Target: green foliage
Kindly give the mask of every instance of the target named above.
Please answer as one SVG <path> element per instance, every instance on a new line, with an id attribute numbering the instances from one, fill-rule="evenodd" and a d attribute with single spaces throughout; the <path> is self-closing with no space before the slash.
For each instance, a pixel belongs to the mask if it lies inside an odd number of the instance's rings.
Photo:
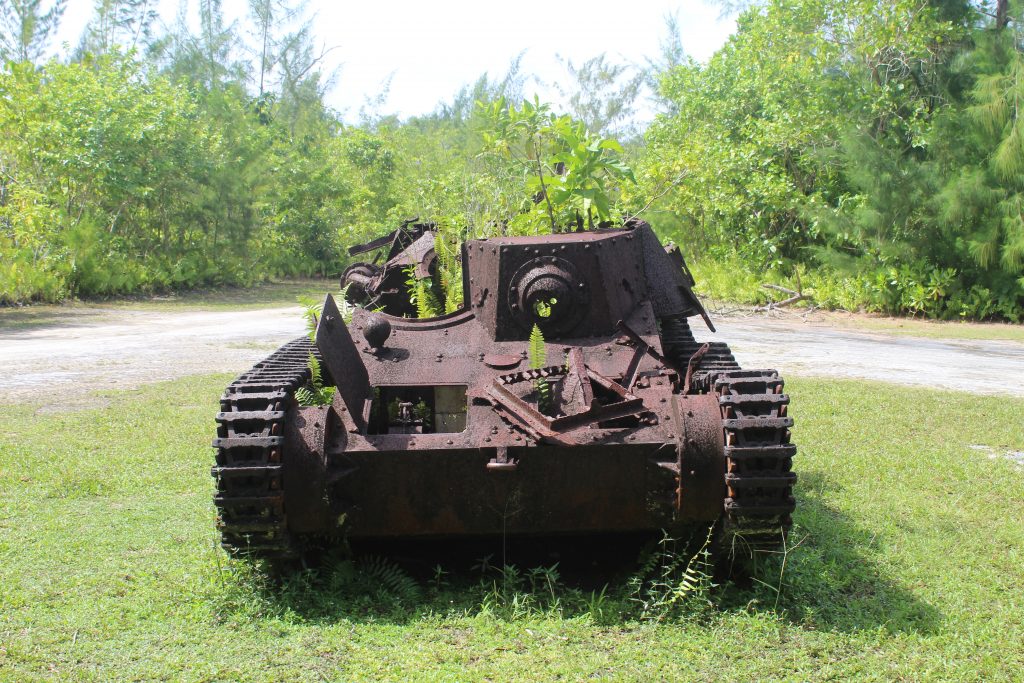
<path id="1" fill-rule="evenodd" d="M 68 0 L 54 0 L 44 12 L 41 0 L 0 0 L 0 63 L 8 61 L 34 63 L 41 58 L 58 27 Z"/>
<path id="2" fill-rule="evenodd" d="M 544 613 L 561 613 L 563 607 L 560 595 L 563 589 L 557 563 L 549 567 L 539 566 L 524 571 L 514 565 L 505 565 L 494 570 L 497 576 L 483 579 L 481 583 L 484 592 L 481 602 L 481 609 L 484 613 L 502 616 L 511 619 L 518 619 Z"/>
<path id="3" fill-rule="evenodd" d="M 539 369 L 545 366 L 546 360 L 546 346 L 543 334 L 539 326 L 534 323 L 529 337 L 528 356 L 528 361 L 531 369 Z"/>
<path id="4" fill-rule="evenodd" d="M 310 379 L 307 385 L 296 390 L 295 398 L 300 406 L 321 406 L 328 405 L 332 402 L 336 390 L 335 386 L 324 386 L 320 364 L 315 355 L 309 354 L 307 361 L 307 366 L 310 371 Z M 311 341 L 315 341 L 316 330 L 323 307 L 323 302 L 300 297 L 299 301 L 303 308 L 303 316 L 307 335 Z M 346 306 L 342 292 L 341 305 Z"/>
<path id="5" fill-rule="evenodd" d="M 310 354 L 307 361 L 307 365 L 310 370 L 310 379 L 307 385 L 296 390 L 295 398 L 300 406 L 326 406 L 332 403 L 336 390 L 335 386 L 324 386 L 320 364 L 314 355 Z"/>
<path id="6" fill-rule="evenodd" d="M 566 115 L 555 115 L 545 103 L 525 101 L 517 107 L 500 98 L 494 102 L 477 104 L 486 127 L 483 133 L 484 153 L 503 175 L 523 178 L 519 195 L 524 202 L 519 213 L 511 218 L 509 228 L 516 233 L 558 232 L 572 226 L 591 227 L 620 215 L 615 206 L 620 184 L 634 182 L 633 172 L 622 159 L 623 148 L 616 140 L 598 137 L 588 131 L 585 124 Z"/>
<path id="7" fill-rule="evenodd" d="M 7 133 L 0 142 L 0 303 L 237 284 L 248 285 L 272 276 L 338 273 L 342 266 L 344 241 L 363 238 L 362 217 L 375 215 L 375 193 L 386 191 L 387 154 L 350 162 L 344 151 L 353 147 L 332 121 L 323 117 L 319 101 L 307 104 L 319 114 L 274 117 L 284 109 L 293 114 L 296 104 L 283 98 L 254 105 L 240 83 L 225 80 L 229 70 L 204 69 L 195 54 L 166 47 L 170 67 L 166 76 L 110 46 L 71 64 L 52 62 L 37 70 L 28 62 L 10 64 L 0 74 L 0 124 Z M 207 74 L 198 88 L 177 79 L 185 63 Z M 222 45 L 224 32 L 210 15 L 210 40 Z M 108 3 L 114 15 L 126 3 Z"/>
<path id="8" fill-rule="evenodd" d="M 631 135 L 636 132 L 629 120 L 645 80 L 645 73 L 627 65 L 613 63 L 604 53 L 575 65 L 571 59 L 563 60 L 570 77 L 568 88 L 555 84 L 566 101 L 571 115 L 584 124 L 592 134 L 620 137 Z"/>
<path id="9" fill-rule="evenodd" d="M 402 120 L 377 112 L 348 127 L 323 102 L 333 74 L 324 72 L 301 1 L 253 0 L 245 24 L 224 21 L 220 0 L 198 2 L 198 23 L 184 13 L 176 25 L 155 35 L 152 3 L 141 0 L 97 0 L 81 46 L 64 60 L 36 66 L 59 23 L 64 1 L 0 0 L 0 53 L 10 59 L 0 74 L 0 301 L 7 303 L 244 284 L 281 276 L 335 275 L 349 262 L 345 248 L 413 215 L 438 224 L 436 281 L 409 285 L 420 316 L 452 312 L 463 304 L 458 244 L 467 237 L 532 234 L 598 227 L 640 213 L 718 279 L 705 287 L 729 298 L 765 302 L 760 283 L 792 281 L 799 271 L 818 305 L 944 318 L 1021 319 L 1024 302 L 1024 139 L 1016 104 L 1024 93 L 1024 17 L 1018 4 L 997 3 L 1001 20 L 976 3 L 854 0 L 767 0 L 743 5 L 734 36 L 704 65 L 685 58 L 673 19 L 668 42 L 643 74 L 601 56 L 567 65 L 567 81 L 555 84 L 569 115 L 524 94 L 528 79 L 517 58 L 499 79 L 483 76 L 429 114 Z M 638 140 L 630 124 L 642 81 L 657 85 L 661 113 Z"/>
<path id="10" fill-rule="evenodd" d="M 459 309 L 463 303 L 462 267 L 457 252 L 459 245 L 452 240 L 451 236 L 442 230 L 437 232 L 435 239 L 435 253 L 437 257 L 437 268 L 441 288 L 444 293 L 444 313 L 452 313 Z"/>
<path id="11" fill-rule="evenodd" d="M 157 17 L 157 11 L 150 0 L 93 0 L 93 16 L 85 28 L 77 51 L 77 56 L 93 55 L 98 56 L 112 53 L 119 49 L 134 50 L 151 37 L 151 27 Z"/>
<path id="12" fill-rule="evenodd" d="M 707 531 L 700 546 L 694 550 L 692 543 L 682 542 L 666 533 L 641 562 L 638 569 L 629 580 L 631 596 L 638 603 L 643 618 L 658 621 L 712 606 L 709 597 L 715 585 L 712 580 L 713 566 L 711 555 L 711 546 L 715 528 L 713 524 Z"/>
<path id="13" fill-rule="evenodd" d="M 1020 57 L 1017 21 L 994 31 L 968 3 L 893 2 L 882 6 L 861 0 L 783 2 L 770 0 L 742 13 L 738 31 L 708 64 L 684 63 L 663 71 L 659 90 L 669 109 L 648 131 L 649 150 L 640 169 L 641 196 L 659 196 L 654 215 L 675 218 L 683 225 L 668 232 L 697 255 L 736 269 L 737 286 L 720 281 L 713 290 L 742 290 L 741 299 L 764 301 L 764 294 L 743 281 L 755 276 L 776 284 L 803 269 L 817 304 L 943 318 L 984 316 L 1019 320 L 1024 299 L 1021 272 L 1024 244 L 1019 195 L 1024 159 L 1014 112 Z"/>
<path id="14" fill-rule="evenodd" d="M 387 590 L 405 604 L 414 605 L 422 599 L 422 590 L 420 585 L 399 566 L 393 560 L 380 556 L 368 556 L 361 558 L 357 566 L 367 579 L 379 585 L 379 590 Z"/>
<path id="15" fill-rule="evenodd" d="M 529 337 L 528 350 L 528 361 L 531 369 L 539 369 L 545 367 L 546 361 L 546 344 L 540 327 L 534 323 Z M 540 377 L 533 381 L 539 411 L 545 414 L 550 414 L 554 404 L 552 387 L 546 378 Z"/>
<path id="16" fill-rule="evenodd" d="M 302 308 L 302 315 L 307 336 L 311 341 L 315 341 L 315 335 L 320 316 L 322 313 L 323 301 L 307 297 L 299 297 L 298 301 Z"/>
<path id="17" fill-rule="evenodd" d="M 738 253 L 733 252 L 714 257 L 709 256 L 690 262 L 690 268 L 696 282 L 695 290 L 699 296 L 709 298 L 714 301 L 727 301 L 748 304 L 761 304 L 767 301 L 765 290 L 761 287 L 761 283 L 767 280 L 777 284 L 784 284 L 777 271 L 759 272 L 751 272 L 745 260 Z"/>
<path id="18" fill-rule="evenodd" d="M 433 291 L 431 278 L 421 278 L 417 276 L 415 264 L 405 268 L 407 290 L 410 303 L 416 308 L 418 318 L 431 318 L 439 315 L 439 308 Z"/>
<path id="19" fill-rule="evenodd" d="M 546 300 L 537 300 L 534 306 L 535 313 L 542 318 L 549 318 L 554 310 L 554 307 L 557 303 L 557 299 L 553 297 Z"/>

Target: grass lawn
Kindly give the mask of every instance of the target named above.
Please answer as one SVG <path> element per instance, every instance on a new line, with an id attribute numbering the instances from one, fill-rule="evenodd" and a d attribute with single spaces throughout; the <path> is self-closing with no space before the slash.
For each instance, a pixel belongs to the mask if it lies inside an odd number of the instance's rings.
<path id="1" fill-rule="evenodd" d="M 712 607 L 695 603 L 668 620 L 648 621 L 616 582 L 601 607 L 578 600 L 580 591 L 560 586 L 552 597 L 517 593 L 513 605 L 481 587 L 475 577 L 453 574 L 447 587 L 421 581 L 421 598 L 412 601 L 395 591 L 368 589 L 347 563 L 270 588 L 246 563 L 229 562 L 216 545 L 209 446 L 217 400 L 229 377 L 209 375 L 108 395 L 109 405 L 99 410 L 52 412 L 33 406 L 0 406 L 0 680 L 44 679 L 319 680 L 702 679 L 1021 680 L 1024 660 L 1024 469 L 1001 455 L 1024 450 L 1024 400 L 933 392 L 851 381 L 790 380 L 800 477 L 796 526 L 778 597 L 779 559 L 768 563 L 751 587 L 727 587 L 711 593 Z"/>

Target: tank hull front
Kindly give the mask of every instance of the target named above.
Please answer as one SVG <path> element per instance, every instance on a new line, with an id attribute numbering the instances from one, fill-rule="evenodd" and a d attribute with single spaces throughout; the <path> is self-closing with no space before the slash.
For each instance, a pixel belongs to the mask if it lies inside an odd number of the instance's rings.
<path id="1" fill-rule="evenodd" d="M 646 531 L 714 521 L 721 515 L 725 489 L 726 462 L 718 402 L 713 396 L 675 397 L 669 404 L 679 433 L 654 442 L 643 438 L 660 433 L 652 428 L 580 429 L 570 432 L 577 444 L 571 448 L 520 438 L 518 433 L 485 431 L 486 437 L 471 429 L 458 434 L 363 435 L 350 433 L 341 414 L 331 407 L 294 409 L 287 422 L 284 468 L 284 486 L 289 528 L 294 533 L 340 533 L 352 538 L 447 537 L 516 534 L 549 534 Z"/>
<path id="2" fill-rule="evenodd" d="M 350 537 L 455 536 L 467 535 L 567 533 L 652 530 L 675 524 L 676 474 L 652 458 L 651 447 L 582 447 L 570 452 L 544 447 L 509 449 L 508 457 L 516 462 L 514 469 L 488 469 L 493 456 L 481 450 L 349 454 L 345 459 L 348 474 L 331 487 L 330 497 L 345 514 L 342 528 Z M 714 520 L 720 512 L 720 505 L 706 515 Z M 723 480 L 720 472 L 717 481 L 706 482 L 711 487 Z"/>

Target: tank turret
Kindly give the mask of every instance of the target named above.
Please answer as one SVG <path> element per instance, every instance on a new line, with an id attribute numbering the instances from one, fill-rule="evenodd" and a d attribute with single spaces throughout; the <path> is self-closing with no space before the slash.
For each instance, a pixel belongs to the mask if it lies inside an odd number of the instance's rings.
<path id="1" fill-rule="evenodd" d="M 595 337 L 614 334 L 617 322 L 626 319 L 642 302 L 649 302 L 657 317 L 701 315 L 708 319 L 683 270 L 661 246 L 656 236 L 646 223 L 635 222 L 623 230 L 601 230 L 524 238 L 515 237 L 468 241 L 463 251 L 465 302 L 497 341 L 526 340 L 534 324 L 540 327 L 546 339 Z"/>

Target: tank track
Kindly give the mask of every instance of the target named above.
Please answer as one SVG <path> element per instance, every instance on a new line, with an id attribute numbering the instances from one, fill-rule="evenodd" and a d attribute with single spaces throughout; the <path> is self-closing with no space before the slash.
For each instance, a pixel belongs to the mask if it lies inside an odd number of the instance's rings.
<path id="1" fill-rule="evenodd" d="M 793 419 L 787 416 L 789 397 L 783 393 L 784 381 L 776 370 L 743 370 L 736 362 L 727 344 L 711 341 L 694 374 L 693 385 L 699 393 L 712 393 L 718 396 L 722 417 L 725 442 L 727 495 L 724 501 L 722 537 L 723 548 L 734 556 L 752 556 L 755 551 L 771 551 L 778 547 L 792 524 L 791 514 L 796 507 L 792 492 L 797 476 L 792 470 L 792 460 L 797 448 L 790 441 Z M 684 369 L 693 355 L 702 345 L 695 340 L 685 318 L 667 318 L 662 320 L 662 337 L 665 353 Z"/>
<path id="2" fill-rule="evenodd" d="M 282 470 L 282 453 L 284 442 L 284 423 L 295 402 L 294 392 L 310 380 L 308 356 L 320 357 L 309 338 L 303 337 L 286 344 L 233 381 L 222 396 L 217 417 L 216 464 L 211 471 L 217 482 L 215 501 L 223 547 L 231 553 L 270 559 L 287 559 L 296 556 L 296 547 L 287 529 Z"/>

